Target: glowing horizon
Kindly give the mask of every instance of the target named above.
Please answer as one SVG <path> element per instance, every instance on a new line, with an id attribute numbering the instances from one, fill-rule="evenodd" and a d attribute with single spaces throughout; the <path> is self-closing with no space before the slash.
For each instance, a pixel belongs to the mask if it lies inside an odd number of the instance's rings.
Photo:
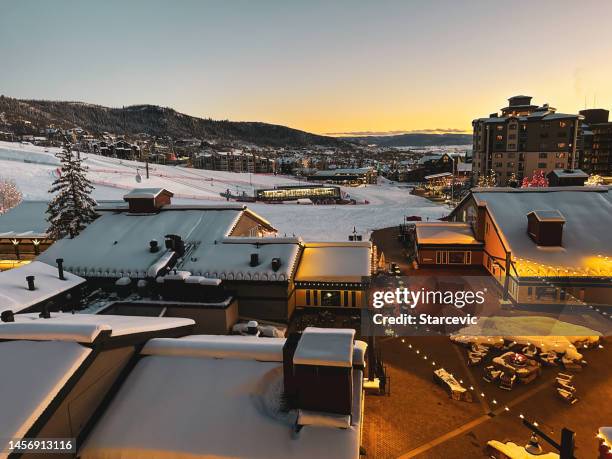
<path id="1" fill-rule="evenodd" d="M 612 88 L 607 79 L 612 72 L 612 41 L 608 36 L 608 24 L 612 14 L 612 3 L 605 1 L 514 1 L 512 7 L 501 2 L 469 1 L 410 2 L 398 1 L 375 2 L 333 1 L 283 2 L 238 0 L 230 2 L 194 1 L 169 2 L 136 0 L 87 3 L 69 0 L 49 2 L 0 0 L 0 63 L 0 93 L 10 97 L 80 101 L 116 107 L 145 103 L 167 106 L 192 116 L 279 124 L 320 134 L 373 135 L 413 132 L 470 133 L 472 119 L 485 116 L 505 106 L 508 97 L 518 94 L 532 95 L 536 104 L 548 103 L 562 112 L 576 113 L 586 107 L 612 108 Z"/>

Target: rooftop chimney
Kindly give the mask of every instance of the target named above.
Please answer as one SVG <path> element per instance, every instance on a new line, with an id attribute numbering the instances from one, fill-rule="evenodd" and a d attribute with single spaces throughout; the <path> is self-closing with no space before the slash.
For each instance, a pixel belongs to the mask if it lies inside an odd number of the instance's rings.
<path id="1" fill-rule="evenodd" d="M 339 415 L 351 415 L 353 400 L 353 343 L 355 331 L 351 329 L 328 329 L 309 327 L 304 330 L 301 337 L 288 337 L 283 350 L 284 388 L 286 400 L 290 408 Z"/>
<path id="2" fill-rule="evenodd" d="M 253 267 L 258 266 L 259 264 L 259 257 L 258 253 L 252 253 L 250 256 L 250 266 Z"/>

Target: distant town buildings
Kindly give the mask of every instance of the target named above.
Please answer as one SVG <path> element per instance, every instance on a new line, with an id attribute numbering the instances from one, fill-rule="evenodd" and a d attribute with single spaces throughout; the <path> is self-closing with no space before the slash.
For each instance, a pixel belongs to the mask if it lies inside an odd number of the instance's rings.
<path id="1" fill-rule="evenodd" d="M 320 170 L 317 171 L 307 177 L 309 181 L 321 181 L 331 183 L 349 185 L 374 184 L 377 183 L 377 171 L 372 167 L 363 167 L 361 168 L 343 168 Z"/>
<path id="2" fill-rule="evenodd" d="M 497 176 L 498 185 L 505 185 L 514 180 L 520 182 L 524 177 L 528 177 L 540 169 L 546 173 L 554 169 L 571 169 L 578 166 L 577 144 L 580 121 L 583 115 L 558 113 L 556 109 L 546 104 L 539 106 L 531 103 L 532 97 L 520 95 L 509 98 L 508 106 L 501 109 L 501 114 L 495 112 L 486 117 L 473 120 L 473 170 L 476 180 L 479 175 L 486 175 L 493 170 Z"/>
<path id="3" fill-rule="evenodd" d="M 275 164 L 273 160 L 266 157 L 240 151 L 222 152 L 214 151 L 196 155 L 193 160 L 193 167 L 202 169 L 222 171 L 242 173 L 242 172 L 257 173 L 273 173 L 275 170 Z"/>

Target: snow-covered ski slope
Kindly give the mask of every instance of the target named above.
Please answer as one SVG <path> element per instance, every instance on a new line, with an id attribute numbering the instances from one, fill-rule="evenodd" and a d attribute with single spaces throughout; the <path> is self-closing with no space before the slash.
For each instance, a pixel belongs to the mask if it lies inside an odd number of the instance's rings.
<path id="1" fill-rule="evenodd" d="M 282 204 L 249 203 L 249 207 L 266 218 L 278 229 L 280 234 L 301 236 L 306 240 L 345 240 L 355 227 L 366 239 L 372 230 L 400 224 L 405 215 L 417 215 L 434 220 L 448 214 L 449 209 L 409 193 L 407 188 L 386 183 L 356 188 L 343 186 L 343 191 L 359 202 L 369 201 L 369 204 L 321 206 L 307 206 L 290 203 Z M 137 187 L 163 187 L 175 193 L 174 202 L 208 201 L 223 204 L 226 200 L 219 195 L 229 188 L 232 193 L 245 191 L 249 195 L 253 195 L 253 189 L 283 185 L 300 184 L 294 178 L 274 175 L 222 172 L 153 164 L 149 165 L 150 179 L 145 178 L 144 163 L 116 159 L 88 153 L 81 154 L 89 170 L 88 176 L 95 186 L 94 196 L 97 200 L 112 199 L 121 199 L 127 190 Z M 0 177 L 14 179 L 26 199 L 49 199 L 48 191 L 59 163 L 55 155 L 58 149 L 40 147 L 18 143 L 0 142 Z M 142 179 L 140 183 L 135 180 L 138 173 Z"/>

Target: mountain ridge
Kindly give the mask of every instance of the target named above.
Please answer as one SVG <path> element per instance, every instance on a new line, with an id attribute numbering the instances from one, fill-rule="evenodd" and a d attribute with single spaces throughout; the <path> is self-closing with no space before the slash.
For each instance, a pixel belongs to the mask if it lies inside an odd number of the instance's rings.
<path id="1" fill-rule="evenodd" d="M 237 141 L 263 146 L 286 146 L 301 147 L 318 145 L 322 146 L 352 148 L 351 144 L 342 139 L 314 134 L 280 125 L 258 122 L 231 121 L 197 117 L 178 112 L 172 108 L 149 104 L 140 104 L 116 108 L 79 101 L 61 101 L 26 99 L 18 99 L 0 95 L 0 125 L 11 126 L 24 131 L 30 126 L 40 129 L 52 125 L 56 127 L 66 129 L 78 127 L 97 134 L 108 132 L 131 135 L 145 133 L 154 136 L 180 138 L 197 138 L 202 140 L 218 142 Z"/>

